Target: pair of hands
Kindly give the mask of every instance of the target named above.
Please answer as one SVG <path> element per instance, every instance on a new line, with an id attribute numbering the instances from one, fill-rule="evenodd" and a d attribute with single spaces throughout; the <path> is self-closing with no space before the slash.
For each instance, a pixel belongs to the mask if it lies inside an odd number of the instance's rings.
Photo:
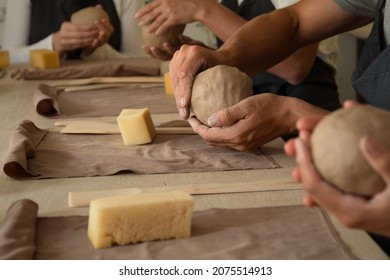
<path id="1" fill-rule="evenodd" d="M 310 149 L 310 136 L 315 126 L 322 119 L 319 117 L 307 117 L 300 119 L 297 123 L 297 128 L 299 131 L 299 138 L 288 141 L 285 145 L 285 151 L 287 155 L 295 157 L 297 162 L 297 167 L 293 170 L 293 175 L 296 180 L 302 183 L 308 195 L 304 198 L 304 204 L 309 207 L 320 206 L 326 208 L 338 218 L 342 223 L 348 227 L 362 229 L 367 231 L 385 236 L 390 237 L 390 220 L 389 216 L 390 210 L 390 150 L 380 143 L 368 136 L 360 140 L 360 150 L 367 161 L 378 174 L 383 178 L 387 185 L 384 190 L 369 199 L 342 193 L 321 179 L 313 164 Z M 344 107 L 360 106 L 354 102 L 347 101 L 344 105 Z"/>
<path id="2" fill-rule="evenodd" d="M 180 24 L 185 24 L 196 21 L 195 13 L 198 9 L 198 4 L 196 0 L 181 0 L 179 6 L 176 0 L 154 0 L 142 8 L 136 13 L 135 17 L 140 20 L 139 25 L 140 27 L 147 26 L 147 32 L 153 33 L 154 32 L 157 36 L 168 30 L 172 26 Z M 167 42 L 165 42 L 162 49 L 145 45 L 142 46 L 144 51 L 149 55 L 154 58 L 164 61 L 172 59 L 173 55 L 180 47 L 175 47 Z M 189 45 L 199 45 L 204 46 L 203 43 L 181 34 L 179 37 L 180 45 L 188 44 Z"/>
<path id="3" fill-rule="evenodd" d="M 95 23 L 84 25 L 80 25 L 69 22 L 63 22 L 59 31 L 53 34 L 53 49 L 58 51 L 62 54 L 66 52 L 81 48 L 83 49 L 82 54 L 86 56 L 90 55 L 94 50 L 108 42 L 110 37 L 113 32 L 113 28 L 110 22 L 106 19 L 102 19 L 94 22 Z"/>

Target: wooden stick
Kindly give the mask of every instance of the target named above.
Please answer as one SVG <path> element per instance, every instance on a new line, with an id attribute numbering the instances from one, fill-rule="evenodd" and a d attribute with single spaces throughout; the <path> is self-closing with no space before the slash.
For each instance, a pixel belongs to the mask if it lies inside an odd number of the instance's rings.
<path id="1" fill-rule="evenodd" d="M 51 84 L 52 86 L 63 87 L 89 85 L 93 84 L 116 83 L 160 83 L 164 84 L 164 77 L 162 76 L 133 76 L 129 77 L 97 77 L 85 79 L 81 79 L 62 81 L 55 83 Z"/>
<path id="2" fill-rule="evenodd" d="M 253 182 L 226 183 L 198 184 L 185 185 L 166 187 L 142 188 L 128 188 L 98 191 L 69 192 L 69 207 L 88 207 L 91 200 L 108 196 L 117 196 L 138 193 L 166 192 L 171 191 L 181 190 L 193 195 L 217 194 L 230 193 L 239 193 L 256 192 L 276 190 L 290 190 L 301 189 L 301 185 L 294 181 L 287 179 L 276 179 L 272 180 L 265 180 Z"/>
<path id="3" fill-rule="evenodd" d="M 117 134 L 121 133 L 119 127 L 117 123 L 113 123 L 101 121 L 94 121 L 59 121 L 55 123 L 55 126 L 65 126 L 59 133 L 72 134 Z M 196 134 L 191 127 L 156 127 L 156 134 Z"/>

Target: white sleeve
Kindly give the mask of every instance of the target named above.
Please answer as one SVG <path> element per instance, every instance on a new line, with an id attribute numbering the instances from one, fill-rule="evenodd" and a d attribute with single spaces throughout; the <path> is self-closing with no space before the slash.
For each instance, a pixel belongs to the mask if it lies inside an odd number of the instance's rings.
<path id="1" fill-rule="evenodd" d="M 300 0 L 271 0 L 271 1 L 275 7 L 276 9 L 280 9 L 291 5 L 294 4 Z"/>
<path id="2" fill-rule="evenodd" d="M 52 37 L 51 35 L 44 39 L 32 45 L 28 45 L 28 41 L 30 28 L 30 0 L 7 0 L 7 10 L 4 29 L 3 48 L 9 50 L 10 54 L 10 63 L 25 63 L 29 62 L 29 51 L 32 49 L 52 49 Z"/>
<path id="3" fill-rule="evenodd" d="M 135 18 L 135 14 L 143 5 L 144 0 L 113 0 L 121 23 L 122 34 L 121 35 L 121 51 L 122 53 L 132 57 L 147 56 L 147 54 L 143 51 L 142 46 L 142 39 L 141 30 L 138 24 L 140 22 Z"/>

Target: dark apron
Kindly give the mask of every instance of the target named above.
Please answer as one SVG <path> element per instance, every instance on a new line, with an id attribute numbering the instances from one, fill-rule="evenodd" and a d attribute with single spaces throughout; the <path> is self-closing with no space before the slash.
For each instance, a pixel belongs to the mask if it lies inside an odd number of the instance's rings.
<path id="1" fill-rule="evenodd" d="M 368 103 L 378 107 L 390 110 L 390 48 L 386 45 L 383 28 L 384 22 L 384 17 L 383 12 L 386 1 L 384 0 L 379 0 L 378 3 L 377 12 L 373 27 L 367 41 L 364 46 L 358 65 L 352 76 L 352 84 L 358 95 L 358 100 L 364 103 Z"/>
<path id="2" fill-rule="evenodd" d="M 311 70 L 303 82 L 298 85 L 293 85 L 275 75 L 265 72 L 252 77 L 253 83 L 253 90 L 255 94 L 260 93 L 272 93 L 280 95 L 299 98 L 309 103 L 330 111 L 335 110 L 341 107 L 335 79 L 335 73 L 331 66 L 324 62 L 320 58 L 316 57 L 315 61 Z M 220 2 L 245 19 L 250 20 L 259 15 L 271 12 L 276 9 L 270 0 L 246 0 L 239 6 L 237 5 L 237 1 L 227 0 Z"/>
<path id="3" fill-rule="evenodd" d="M 121 41 L 121 25 L 120 20 L 116 11 L 115 5 L 112 0 L 30 0 L 31 4 L 31 15 L 30 22 L 29 43 L 30 45 L 38 42 L 53 33 L 57 32 L 60 28 L 62 23 L 70 20 L 71 15 L 75 12 L 83 8 L 91 6 L 95 6 L 100 3 L 109 16 L 110 21 L 114 28 L 114 31 L 108 42 L 114 49 L 120 51 Z M 67 53 L 67 59 L 76 59 L 80 58 L 81 50 L 76 50 Z"/>
<path id="4" fill-rule="evenodd" d="M 377 12 L 372 30 L 362 52 L 357 68 L 354 72 L 352 78 L 352 84 L 357 92 L 359 101 L 371 104 L 378 107 L 390 110 L 390 48 L 386 45 L 383 28 L 384 24 L 384 18 L 383 13 L 386 1 L 384 0 L 379 0 L 378 3 Z M 390 257 L 390 239 L 386 237 L 370 234 L 371 236 Z"/>

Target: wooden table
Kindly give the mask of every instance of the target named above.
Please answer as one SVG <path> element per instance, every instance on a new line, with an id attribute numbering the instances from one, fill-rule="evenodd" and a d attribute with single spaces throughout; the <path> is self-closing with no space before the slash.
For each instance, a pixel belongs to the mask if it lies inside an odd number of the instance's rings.
<path id="1" fill-rule="evenodd" d="M 286 157 L 283 151 L 283 143 L 280 138 L 264 146 L 263 151 L 280 164 L 281 168 L 273 169 L 181 174 L 144 175 L 128 174 L 100 177 L 53 179 L 18 181 L 8 177 L 1 171 L 0 178 L 0 221 L 2 221 L 9 206 L 17 200 L 26 198 L 31 199 L 39 204 L 39 216 L 51 216 L 88 215 L 88 208 L 68 208 L 68 192 L 74 191 L 113 189 L 135 187 L 143 188 L 195 184 L 226 183 L 242 183 L 258 181 L 280 180 L 291 181 L 292 183 L 286 183 L 284 188 L 280 190 L 273 190 L 245 193 L 202 195 L 195 196 L 195 210 L 200 210 L 214 208 L 241 208 L 295 205 L 301 205 L 304 192 L 301 188 L 297 188 L 291 177 L 291 171 L 295 163 L 293 159 Z M 11 80 L 9 68 L 5 77 L 0 80 L 0 155 L 3 160 L 8 148 L 8 143 L 11 133 L 21 121 L 27 119 L 32 121 L 40 128 L 49 129 L 54 127 L 54 122 L 59 120 L 50 119 L 39 116 L 35 111 L 32 105 L 32 90 L 43 81 L 33 81 Z M 337 220 L 331 218 L 344 241 L 350 245 L 354 254 L 362 259 L 383 259 L 388 258 L 364 231 L 347 229 L 339 224 Z M 168 114 L 154 117 L 161 120 L 178 119 L 178 114 Z"/>

